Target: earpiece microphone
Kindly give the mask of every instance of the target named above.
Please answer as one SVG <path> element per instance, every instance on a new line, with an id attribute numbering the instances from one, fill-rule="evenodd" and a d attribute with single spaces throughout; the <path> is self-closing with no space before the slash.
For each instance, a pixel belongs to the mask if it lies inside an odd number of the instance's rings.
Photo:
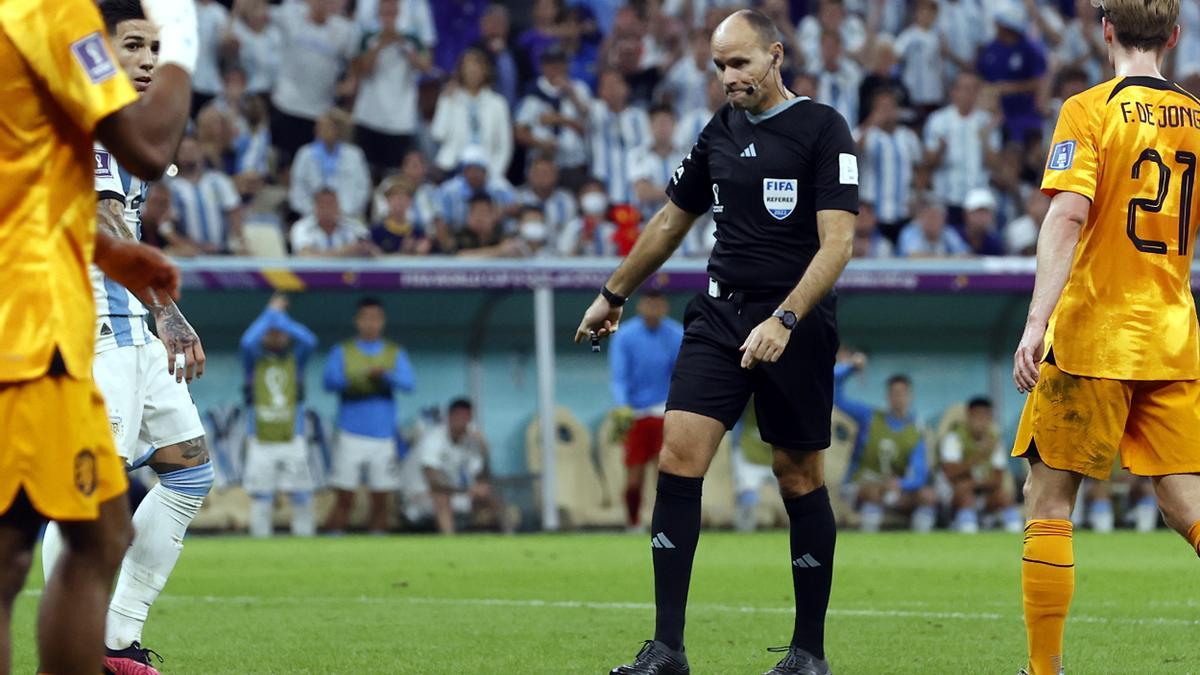
<path id="1" fill-rule="evenodd" d="M 751 96 L 755 93 L 757 89 L 770 74 L 777 64 L 778 60 L 778 54 L 772 56 L 772 64 L 754 84 L 746 87 L 744 91 L 747 96 Z"/>

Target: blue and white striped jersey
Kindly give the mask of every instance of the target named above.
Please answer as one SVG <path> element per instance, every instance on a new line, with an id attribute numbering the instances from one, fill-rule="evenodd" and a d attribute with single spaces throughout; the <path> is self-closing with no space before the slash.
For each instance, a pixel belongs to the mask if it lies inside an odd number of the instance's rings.
<path id="1" fill-rule="evenodd" d="M 89 267 L 97 313 L 97 330 L 96 353 L 119 347 L 145 345 L 153 338 L 144 321 L 148 311 L 133 294 L 116 282 L 108 278 L 94 264 Z M 140 209 L 148 187 L 144 182 L 117 165 L 115 158 L 99 144 L 94 144 L 95 188 L 99 200 L 114 199 L 123 203 L 124 224 L 135 237 L 140 239 L 141 233 Z"/>
<path id="2" fill-rule="evenodd" d="M 859 160 L 861 175 L 860 195 L 862 202 L 875 205 L 877 220 L 882 223 L 902 223 L 908 220 L 915 166 L 923 159 L 922 145 L 915 132 L 903 125 L 889 133 L 876 126 L 866 129 L 865 150 Z"/>
<path id="3" fill-rule="evenodd" d="M 179 177 L 170 180 L 168 184 L 173 205 L 178 216 L 177 226 L 182 234 L 198 244 L 216 244 L 219 250 L 226 249 L 229 228 L 228 213 L 240 206 L 240 198 L 231 179 L 224 174 L 213 170 L 205 170 L 196 183 Z"/>
<path id="4" fill-rule="evenodd" d="M 575 197 L 567 189 L 557 188 L 553 191 L 548 199 L 543 200 L 530 188 L 526 187 L 518 190 L 515 194 L 516 203 L 526 206 L 535 206 L 543 210 L 545 225 L 549 228 L 552 237 L 556 237 L 563 229 L 567 223 L 576 218 L 578 211 Z"/>
<path id="5" fill-rule="evenodd" d="M 629 203 L 633 200 L 627 160 L 629 151 L 651 141 L 649 118 L 645 110 L 631 106 L 618 113 L 612 112 L 604 102 L 598 100 L 592 102 L 589 118 L 589 138 L 593 175 L 605 183 L 610 199 L 614 204 Z"/>

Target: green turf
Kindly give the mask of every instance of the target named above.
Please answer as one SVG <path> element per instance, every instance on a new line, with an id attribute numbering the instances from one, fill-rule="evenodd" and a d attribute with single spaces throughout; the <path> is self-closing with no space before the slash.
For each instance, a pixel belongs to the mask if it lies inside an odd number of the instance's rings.
<path id="1" fill-rule="evenodd" d="M 631 656 L 652 630 L 652 585 L 647 538 L 622 535 L 564 535 L 556 536 L 434 538 L 424 536 L 258 541 L 236 538 L 191 538 L 170 584 L 151 615 L 144 641 L 167 657 L 163 673 L 600 673 Z M 846 534 L 840 537 L 827 644 L 836 673 L 1014 673 L 1023 661 L 1024 641 L 1019 592 L 1019 535 Z M 1070 673 L 1200 673 L 1200 564 L 1179 538 L 1164 532 L 1152 535 L 1077 536 L 1078 585 L 1067 634 L 1067 664 Z M 688 632 L 689 654 L 695 673 L 761 673 L 775 662 L 764 648 L 787 643 L 791 628 L 791 590 L 786 534 L 705 533 L 693 577 Z M 34 672 L 33 624 L 36 589 L 19 600 L 15 620 L 15 673 Z"/>

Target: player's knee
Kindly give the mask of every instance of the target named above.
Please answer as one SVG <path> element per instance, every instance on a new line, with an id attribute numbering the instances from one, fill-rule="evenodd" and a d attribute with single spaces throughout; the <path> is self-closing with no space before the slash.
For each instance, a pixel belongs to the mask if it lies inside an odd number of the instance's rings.
<path id="1" fill-rule="evenodd" d="M 159 475 L 160 484 L 167 489 L 180 494 L 203 499 L 210 492 L 215 477 L 214 468 L 211 462 L 207 461 L 199 465 L 182 469 Z"/>
<path id="2" fill-rule="evenodd" d="M 670 443 L 665 443 L 660 455 L 659 464 L 660 471 L 676 475 L 688 477 L 698 477 L 704 475 L 706 467 L 701 465 L 697 460 L 693 452 Z"/>

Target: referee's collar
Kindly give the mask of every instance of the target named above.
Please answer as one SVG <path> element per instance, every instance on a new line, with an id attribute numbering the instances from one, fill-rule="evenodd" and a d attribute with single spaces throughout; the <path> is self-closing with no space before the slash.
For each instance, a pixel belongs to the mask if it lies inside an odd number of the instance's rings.
<path id="1" fill-rule="evenodd" d="M 758 124 L 782 113 L 791 107 L 801 102 L 811 100 L 806 96 L 801 96 L 797 95 L 778 104 L 772 108 L 762 113 L 756 115 L 745 111 L 746 117 L 751 124 Z"/>

